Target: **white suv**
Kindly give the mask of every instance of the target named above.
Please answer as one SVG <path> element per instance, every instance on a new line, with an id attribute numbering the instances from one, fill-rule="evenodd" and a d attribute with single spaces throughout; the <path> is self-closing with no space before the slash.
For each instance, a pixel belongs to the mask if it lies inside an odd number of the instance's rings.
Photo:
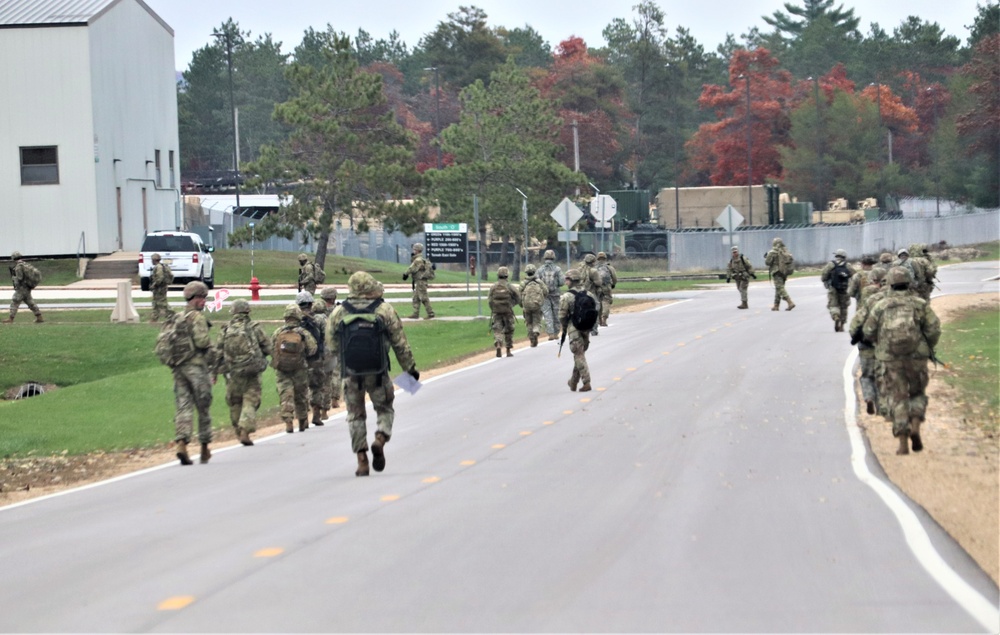
<path id="1" fill-rule="evenodd" d="M 210 289 L 214 287 L 214 260 L 212 254 L 214 247 L 208 247 L 197 233 L 168 230 L 149 232 L 144 240 L 138 262 L 141 290 L 148 291 L 150 287 L 150 274 L 153 266 L 152 255 L 159 252 L 161 261 L 169 266 L 173 274 L 175 283 L 180 284 L 195 280 L 203 281 Z"/>

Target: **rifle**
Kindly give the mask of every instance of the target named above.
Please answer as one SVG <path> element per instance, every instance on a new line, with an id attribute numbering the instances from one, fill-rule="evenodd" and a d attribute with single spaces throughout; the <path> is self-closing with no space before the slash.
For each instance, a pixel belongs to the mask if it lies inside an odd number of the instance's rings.
<path id="1" fill-rule="evenodd" d="M 568 324 L 562 324 L 562 334 L 557 354 L 558 359 L 561 355 L 561 351 L 565 342 L 567 336 Z"/>

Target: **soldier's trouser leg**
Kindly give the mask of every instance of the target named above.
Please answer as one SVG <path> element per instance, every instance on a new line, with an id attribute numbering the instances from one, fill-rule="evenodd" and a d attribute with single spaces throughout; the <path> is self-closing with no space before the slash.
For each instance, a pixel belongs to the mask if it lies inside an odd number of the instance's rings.
<path id="1" fill-rule="evenodd" d="M 308 371 L 304 369 L 295 373 L 294 388 L 294 401 L 296 418 L 301 422 L 308 420 L 310 409 L 310 395 Z"/>
<path id="2" fill-rule="evenodd" d="M 874 356 L 866 353 L 859 356 L 861 369 L 860 382 L 863 399 L 878 404 L 878 393 L 875 381 L 875 361 Z"/>
<path id="3" fill-rule="evenodd" d="M 559 298 L 557 294 L 555 297 L 549 294 L 543 302 L 542 308 L 542 312 L 545 324 L 547 334 L 551 337 L 558 335 L 560 329 L 557 322 Z"/>
<path id="4" fill-rule="evenodd" d="M 591 380 L 589 369 L 585 355 L 586 350 L 589 348 L 589 340 L 586 336 L 576 331 L 572 331 L 568 337 L 570 349 L 574 357 L 574 368 L 572 377 L 581 380 L 583 384 L 589 384 Z"/>
<path id="5" fill-rule="evenodd" d="M 332 407 L 336 403 L 338 407 L 340 402 L 343 398 L 343 381 L 341 377 L 339 368 L 335 368 L 330 374 L 331 375 L 329 388 L 330 404 Z"/>
<path id="6" fill-rule="evenodd" d="M 237 413 L 237 418 L 233 420 L 233 424 L 248 432 L 256 432 L 256 413 L 260 406 L 261 400 L 261 381 L 259 373 L 254 375 L 233 377 L 230 380 L 234 388 L 233 400 L 230 402 L 229 388 L 230 384 L 227 384 L 227 403 L 230 403 L 230 413 L 232 418 L 235 409 Z"/>
<path id="7" fill-rule="evenodd" d="M 745 279 L 739 279 L 735 281 L 740 295 L 742 305 L 747 305 L 748 301 L 748 286 L 749 282 Z"/>
<path id="8" fill-rule="evenodd" d="M 304 419 L 308 416 L 309 402 L 308 377 L 306 369 L 302 369 L 292 372 L 276 371 L 276 385 L 279 396 L 281 420 L 287 423 L 297 419 Z"/>
<path id="9" fill-rule="evenodd" d="M 212 439 L 212 426 L 210 410 L 212 395 L 212 386 L 208 368 L 201 364 L 189 363 L 173 369 L 175 394 L 177 409 L 175 420 L 175 440 L 191 441 L 194 411 L 198 413 L 198 435 L 200 443 L 210 443 Z"/>
<path id="10" fill-rule="evenodd" d="M 840 304 L 837 292 L 832 288 L 828 290 L 828 303 L 827 305 L 829 314 L 832 320 L 837 321 L 840 319 Z"/>
<path id="11" fill-rule="evenodd" d="M 491 325 L 491 331 L 493 336 L 495 349 L 501 349 L 503 346 L 504 328 L 501 316 L 494 316 Z"/>
<path id="12" fill-rule="evenodd" d="M 243 386 L 237 384 L 241 383 L 236 377 L 232 375 L 226 379 L 226 389 L 225 400 L 229 408 L 230 420 L 231 425 L 239 428 L 241 415 L 243 407 L 243 397 L 242 390 Z"/>
<path id="13" fill-rule="evenodd" d="M 365 397 L 366 393 L 363 378 L 350 377 L 345 379 L 343 385 L 347 424 L 352 446 L 352 452 L 356 454 L 368 450 L 366 420 Z"/>
<path id="14" fill-rule="evenodd" d="M 387 439 L 391 439 L 394 419 L 394 395 L 395 389 L 387 372 L 381 378 L 381 383 L 378 377 L 366 377 L 366 389 L 376 414 L 377 431 L 383 433 Z"/>
<path id="15" fill-rule="evenodd" d="M 590 332 L 590 335 L 597 335 L 599 330 L 600 322 L 599 318 L 594 324 L 593 328 Z M 597 307 L 598 315 L 600 315 L 602 311 L 602 303 L 599 297 L 597 300 Z"/>
<path id="16" fill-rule="evenodd" d="M 411 303 L 412 303 L 413 311 L 411 317 L 419 317 L 420 314 L 421 300 L 417 291 L 414 288 Z"/>
<path id="17" fill-rule="evenodd" d="M 790 302 L 790 297 L 785 288 L 786 277 L 784 275 L 775 273 L 772 277 L 772 281 L 774 285 L 775 294 L 774 297 L 774 304 L 775 306 L 779 305 L 781 300 L 785 300 Z"/>
<path id="18" fill-rule="evenodd" d="M 874 375 L 876 393 L 878 397 L 877 406 L 877 413 L 888 421 L 891 421 L 891 397 L 887 387 L 886 380 L 885 367 L 883 363 L 875 358 Z"/>
<path id="19" fill-rule="evenodd" d="M 601 315 L 600 322 L 602 326 L 607 326 L 607 321 L 611 310 L 611 306 L 613 303 L 613 296 L 609 295 L 604 295 L 601 299 Z"/>
<path id="20" fill-rule="evenodd" d="M 926 360 L 905 360 L 901 361 L 884 362 L 886 373 L 886 386 L 891 397 L 891 411 L 894 436 L 911 435 L 911 419 L 921 423 L 925 417 L 927 401 L 925 390 L 929 379 Z"/>
<path id="21" fill-rule="evenodd" d="M 325 390 L 328 383 L 327 377 L 325 371 L 320 364 L 309 367 L 308 374 L 308 383 L 310 394 L 310 405 L 314 408 L 324 409 L 328 402 L 325 397 Z"/>

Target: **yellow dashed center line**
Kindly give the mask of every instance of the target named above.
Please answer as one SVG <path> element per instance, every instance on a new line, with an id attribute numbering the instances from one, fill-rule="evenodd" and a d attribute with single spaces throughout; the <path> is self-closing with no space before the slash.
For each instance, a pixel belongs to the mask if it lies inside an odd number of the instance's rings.
<path id="1" fill-rule="evenodd" d="M 464 460 L 460 462 L 461 467 L 462 466 L 470 466 L 475 464 L 477 462 L 474 460 Z"/>
<path id="2" fill-rule="evenodd" d="M 652 359 L 647 359 L 643 361 L 647 364 L 654 362 L 653 361 Z"/>
<path id="3" fill-rule="evenodd" d="M 502 449 L 506 447 L 506 444 L 498 443 L 499 444 L 494 444 L 490 447 L 493 449 Z"/>
<path id="4" fill-rule="evenodd" d="M 676 345 L 679 346 L 684 346 L 687 344 L 684 342 L 680 342 Z"/>
<path id="5" fill-rule="evenodd" d="M 621 381 L 621 377 L 615 377 L 614 376 L 613 381 Z"/>
<path id="6" fill-rule="evenodd" d="M 565 415 L 569 415 L 573 414 L 573 411 L 571 410 L 564 410 L 563 413 Z"/>
<path id="7" fill-rule="evenodd" d="M 522 431 L 518 434 L 520 434 L 520 436 L 528 436 L 532 434 L 532 432 L 530 431 Z"/>
<path id="8" fill-rule="evenodd" d="M 436 476 L 432 476 L 423 479 L 422 482 L 425 483 L 431 484 L 436 483 L 441 481 L 441 478 Z"/>
<path id="9" fill-rule="evenodd" d="M 552 421 L 543 421 L 543 425 L 552 425 L 556 422 Z"/>
<path id="10" fill-rule="evenodd" d="M 665 351 L 661 353 L 663 356 L 667 356 L 671 354 L 670 353 L 669 351 Z"/>
<path id="11" fill-rule="evenodd" d="M 580 401 L 582 403 L 589 403 L 591 400 L 591 398 L 581 398 Z"/>
<path id="12" fill-rule="evenodd" d="M 701 335 L 697 335 L 696 334 L 695 339 L 702 339 L 703 336 Z"/>
<path id="13" fill-rule="evenodd" d="M 349 518 L 345 516 L 340 516 L 336 517 L 332 517 L 326 520 L 324 524 L 343 524 L 348 522 Z"/>
<path id="14" fill-rule="evenodd" d="M 196 599 L 192 596 L 174 596 L 163 601 L 157 606 L 157 610 L 164 611 L 181 609 L 191 604 Z"/>
<path id="15" fill-rule="evenodd" d="M 607 389 L 604 387 L 598 387 L 594 390 L 600 391 L 604 391 Z"/>
<path id="16" fill-rule="evenodd" d="M 626 370 L 630 372 L 637 370 L 635 367 L 630 367 L 626 369 Z"/>
<path id="17" fill-rule="evenodd" d="M 275 548 L 267 548 L 259 550 L 253 553 L 253 557 L 258 558 L 265 558 L 274 557 L 279 555 L 284 552 L 283 548 L 273 547 Z"/>
<path id="18" fill-rule="evenodd" d="M 400 499 L 400 495 L 396 494 L 392 494 L 388 495 L 385 495 L 380 498 L 381 501 L 386 502 L 391 502 L 396 501 Z"/>

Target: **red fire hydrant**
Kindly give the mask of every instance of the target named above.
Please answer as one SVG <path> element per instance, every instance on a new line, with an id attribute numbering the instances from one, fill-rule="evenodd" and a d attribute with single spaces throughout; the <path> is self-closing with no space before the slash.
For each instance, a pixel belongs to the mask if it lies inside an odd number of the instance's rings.
<path id="1" fill-rule="evenodd" d="M 261 287 L 259 281 L 257 277 L 252 277 L 249 287 L 251 291 L 251 301 L 259 301 L 260 297 L 259 292 Z"/>

